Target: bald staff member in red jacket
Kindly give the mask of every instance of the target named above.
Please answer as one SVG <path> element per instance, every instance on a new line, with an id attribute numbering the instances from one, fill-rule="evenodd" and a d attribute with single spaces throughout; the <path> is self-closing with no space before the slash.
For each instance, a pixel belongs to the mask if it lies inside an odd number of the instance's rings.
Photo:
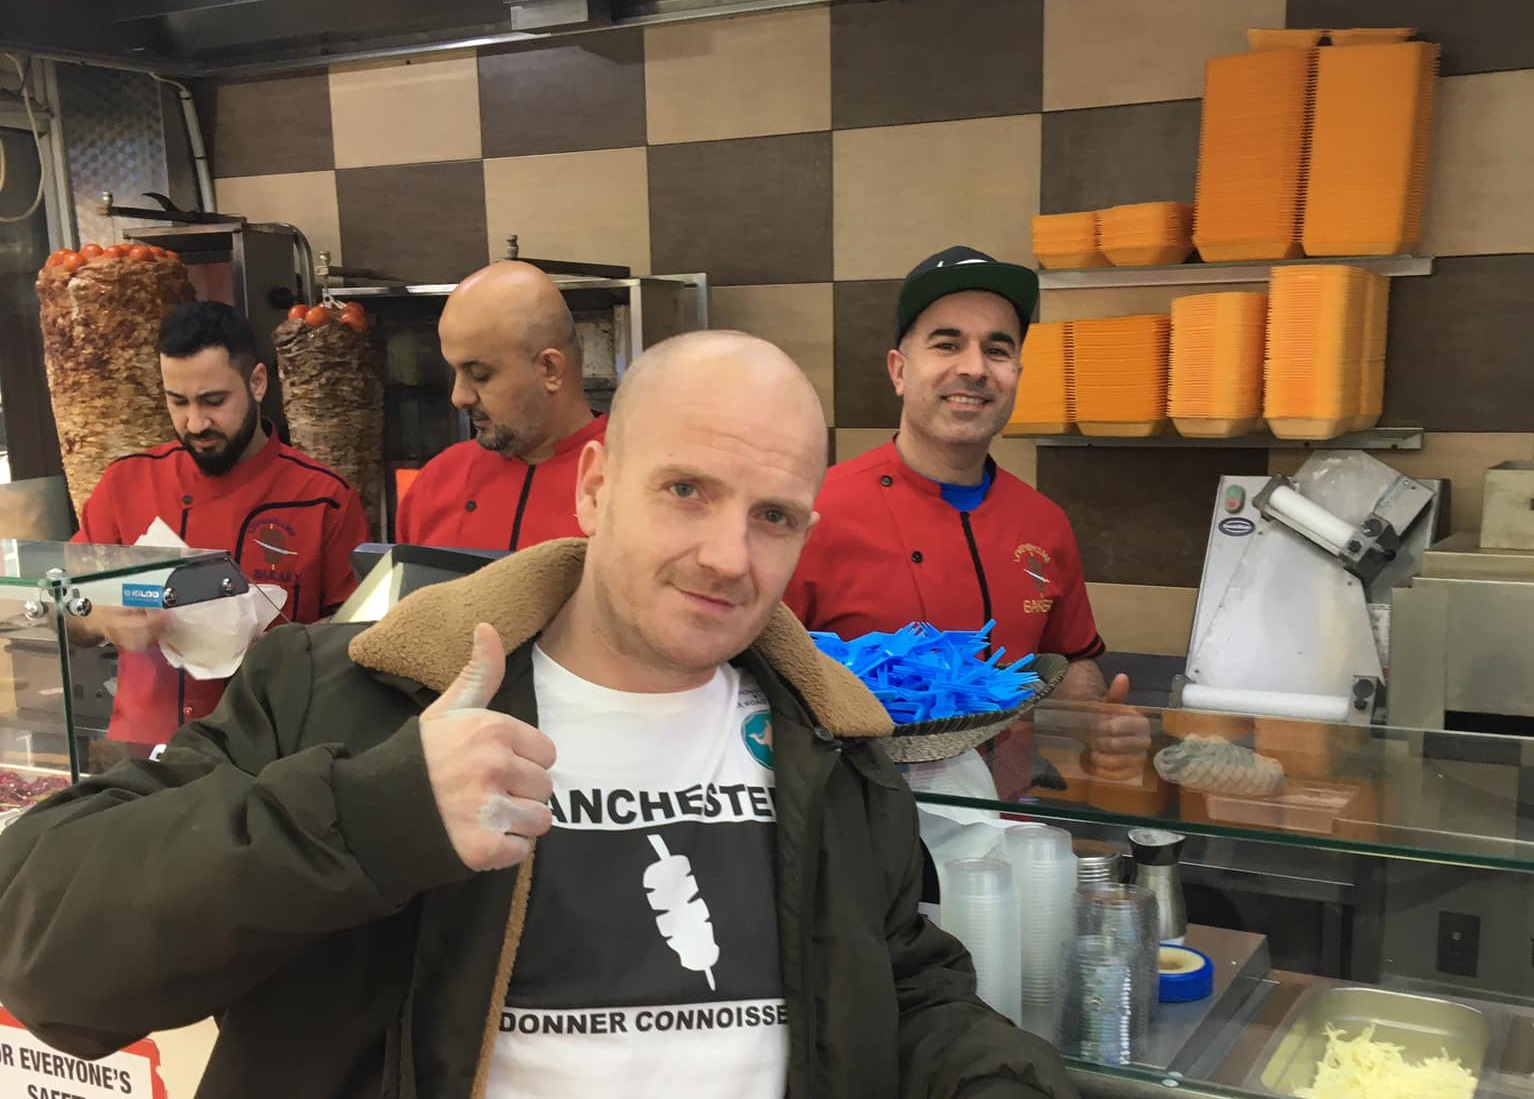
<path id="1" fill-rule="evenodd" d="M 227 550 L 252 582 L 279 586 L 286 592 L 280 620 L 311 624 L 333 615 L 358 585 L 350 564 L 350 551 L 368 539 L 366 517 L 356 492 L 340 475 L 280 441 L 258 412 L 268 384 L 267 366 L 258 361 L 254 335 L 245 320 L 223 302 L 191 302 L 178 307 L 163 321 L 158 338 L 162 379 L 175 440 L 111 463 L 84 506 L 75 543 L 133 545 L 159 518 L 193 549 Z M 109 731 L 110 739 L 143 746 L 163 743 L 182 723 L 208 715 L 222 698 L 226 680 L 197 680 L 169 666 L 157 645 L 172 612 L 100 607 L 87 618 L 72 620 L 71 633 L 77 644 L 105 637 L 119 647 L 118 684 Z"/>
<path id="2" fill-rule="evenodd" d="M 586 442 L 604 439 L 607 418 L 593 413 L 584 394 L 581 348 L 572 316 L 558 287 L 539 269 L 517 261 L 494 263 L 463 280 L 447 300 L 438 327 L 442 355 L 454 372 L 453 405 L 469 414 L 477 438 L 454 445 L 427 463 L 401 500 L 394 538 L 399 543 L 470 549 L 515 550 L 551 539 L 582 536 L 575 514 L 575 482 L 579 456 Z"/>

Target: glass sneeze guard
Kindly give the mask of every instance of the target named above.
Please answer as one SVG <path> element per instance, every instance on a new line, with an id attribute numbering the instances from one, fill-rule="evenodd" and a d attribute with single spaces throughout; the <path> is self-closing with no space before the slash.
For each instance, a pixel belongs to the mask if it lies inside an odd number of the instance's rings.
<path id="1" fill-rule="evenodd" d="M 226 556 L 222 551 L 202 551 L 130 546 L 28 541 L 0 539 L 0 586 L 37 588 L 54 580 L 77 583 L 110 579 L 158 568 L 173 569 Z"/>
<path id="2" fill-rule="evenodd" d="M 1133 826 L 1154 825 L 1192 834 L 1493 869 L 1534 870 L 1534 822 L 1520 816 L 1520 785 L 1534 776 L 1534 742 L 1518 736 L 1363 726 L 1143 708 L 1153 743 L 1134 777 L 1109 779 L 1092 775 L 1091 731 L 1102 714 L 1089 705 L 1045 702 L 1034 711 L 1033 736 L 1002 734 L 986 755 L 998 796 L 994 799 L 924 789 L 918 800 L 1041 819 Z M 1226 743 L 1278 769 L 1282 788 L 1266 796 L 1220 788 L 1220 768 L 1212 767 L 1197 782 L 1180 786 L 1159 774 L 1153 757 L 1180 742 Z M 1036 767 L 1050 776 L 1044 780 L 1059 789 L 1034 782 Z"/>
<path id="3" fill-rule="evenodd" d="M 9 808 L 8 791 L 24 781 L 74 781 L 168 740 L 176 727 L 200 712 L 187 706 L 195 688 L 203 698 L 209 689 L 192 682 L 220 683 L 239 663 L 254 621 L 280 623 L 288 593 L 279 586 L 253 584 L 226 551 L 25 541 L 0 538 L 0 827 Z M 165 613 L 164 632 L 129 654 L 109 643 L 107 634 L 126 611 Z M 130 737 L 119 725 L 118 704 L 129 679 L 136 723 Z M 223 604 L 239 595 L 245 602 Z"/>
<path id="4" fill-rule="evenodd" d="M 1004 860 L 1013 870 L 1025 988 L 1038 957 L 1061 958 L 1061 990 L 1052 1006 L 1024 1007 L 1020 1024 L 1058 1044 L 1084 1099 L 1136 1099 L 1173 1093 L 1196 1099 L 1263 1099 L 1307 1093 L 1327 1055 L 1329 1035 L 1394 1044 L 1409 1068 L 1448 1053 L 1473 1079 L 1465 1099 L 1521 1099 L 1534 1095 L 1534 976 L 1529 920 L 1534 902 L 1534 738 L 1138 708 L 1151 736 L 1150 750 L 1136 756 L 1094 759 L 1091 746 L 1123 708 L 1045 701 L 1027 726 L 1008 730 L 979 753 L 903 768 L 916 794 L 940 895 L 924 895 L 945 928 L 948 904 L 970 904 L 965 895 L 950 896 L 953 859 Z M 1187 1000 L 1154 1004 L 1144 1046 L 1103 1052 L 1083 1040 L 1085 1021 L 1111 1029 L 1117 985 L 1077 1009 L 1064 990 L 1108 981 L 1109 970 L 1086 972 L 1083 950 L 1042 951 L 1028 931 L 1050 917 L 1049 881 L 1007 837 L 1027 835 L 1031 823 L 1068 831 L 1083 869 L 1104 865 L 1102 881 L 1141 883 L 1132 841 L 1178 841 L 1186 945 L 1213 965 L 1215 991 Z M 1086 944 L 1090 887 L 1083 878 L 1068 942 Z M 953 929 L 956 934 L 978 918 L 968 911 Z M 1373 1099 L 1379 1089 L 1344 1093 Z"/>

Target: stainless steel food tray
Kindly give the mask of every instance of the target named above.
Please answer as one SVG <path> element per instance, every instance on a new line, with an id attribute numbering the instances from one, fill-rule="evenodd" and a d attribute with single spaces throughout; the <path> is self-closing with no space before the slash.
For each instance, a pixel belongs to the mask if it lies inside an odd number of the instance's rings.
<path id="1" fill-rule="evenodd" d="M 1375 1040 L 1400 1045 L 1410 1062 L 1444 1054 L 1457 1060 L 1479 1078 L 1484 1076 L 1492 1035 L 1492 1021 L 1484 1011 L 1448 1000 L 1367 987 L 1343 986 L 1317 989 L 1305 996 L 1281 1033 L 1276 1046 L 1263 1061 L 1259 1081 L 1269 1094 L 1290 1095 L 1314 1081 L 1315 1069 L 1325 1055 L 1328 1027 L 1339 1029 L 1351 1037 L 1373 1024 Z"/>
<path id="2" fill-rule="evenodd" d="M 1286 1096 L 1313 1082 L 1315 1067 L 1325 1054 L 1327 1023 L 1354 1035 L 1373 1022 L 1376 1039 L 1402 1045 L 1409 1060 L 1419 1060 L 1446 1052 L 1479 1077 L 1474 1099 L 1534 1099 L 1534 1022 L 1534 1016 L 1515 1007 L 1453 997 L 1431 996 L 1312 978 L 1306 991 L 1285 1016 L 1254 1061 L 1242 1085 L 1255 1095 Z"/>

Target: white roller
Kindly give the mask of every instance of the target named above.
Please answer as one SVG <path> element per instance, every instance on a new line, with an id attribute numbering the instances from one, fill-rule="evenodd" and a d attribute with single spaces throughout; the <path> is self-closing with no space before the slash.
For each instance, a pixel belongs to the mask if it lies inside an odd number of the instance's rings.
<path id="1" fill-rule="evenodd" d="M 1280 485 L 1268 496 L 1268 505 L 1270 509 L 1316 535 L 1336 549 L 1341 551 L 1355 535 L 1353 526 L 1302 495 L 1291 487 Z"/>
<path id="2" fill-rule="evenodd" d="M 1347 696 L 1310 694 L 1214 687 L 1189 683 L 1182 690 L 1182 704 L 1186 709 L 1235 714 L 1269 716 L 1338 723 L 1346 722 L 1351 710 L 1351 701 Z"/>

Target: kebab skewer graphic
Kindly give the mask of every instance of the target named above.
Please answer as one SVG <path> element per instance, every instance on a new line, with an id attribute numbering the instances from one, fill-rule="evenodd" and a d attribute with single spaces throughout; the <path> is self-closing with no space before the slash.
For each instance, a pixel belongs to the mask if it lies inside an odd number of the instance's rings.
<path id="1" fill-rule="evenodd" d="M 719 960 L 720 951 L 713 934 L 709 910 L 700 893 L 688 857 L 672 855 L 660 835 L 648 835 L 648 839 L 659 860 L 646 868 L 643 879 L 648 902 L 656 914 L 657 925 L 668 946 L 677 954 L 685 969 L 704 973 L 711 991 L 717 988 L 712 970 Z"/>

